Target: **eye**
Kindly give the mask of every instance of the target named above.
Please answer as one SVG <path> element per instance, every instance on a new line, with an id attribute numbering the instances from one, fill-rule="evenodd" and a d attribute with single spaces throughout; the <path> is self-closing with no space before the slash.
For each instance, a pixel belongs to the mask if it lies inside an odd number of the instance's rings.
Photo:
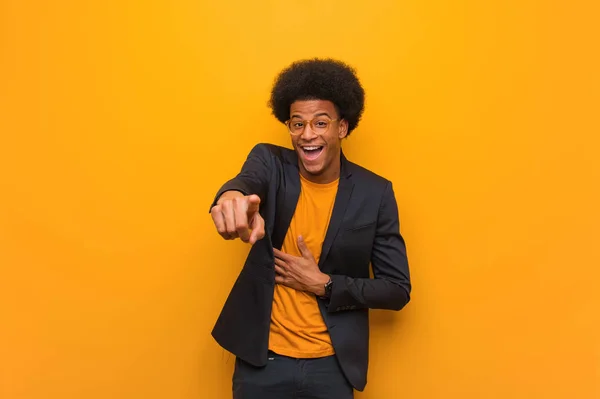
<path id="1" fill-rule="evenodd" d="M 296 129 L 299 129 L 304 127 L 304 123 L 302 122 L 298 121 L 296 122 L 292 122 L 292 127 Z"/>
<path id="2" fill-rule="evenodd" d="M 315 126 L 319 128 L 324 128 L 328 126 L 328 121 L 324 120 L 318 120 L 320 121 L 316 121 Z"/>

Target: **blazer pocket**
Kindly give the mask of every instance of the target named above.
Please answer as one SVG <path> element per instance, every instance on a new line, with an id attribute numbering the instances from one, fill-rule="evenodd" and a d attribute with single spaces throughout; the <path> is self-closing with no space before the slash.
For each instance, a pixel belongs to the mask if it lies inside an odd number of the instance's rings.
<path id="1" fill-rule="evenodd" d="M 361 275 L 364 271 L 364 267 L 368 265 L 371 254 L 373 244 L 377 225 L 375 221 L 370 223 L 362 224 L 343 229 L 340 233 L 337 243 L 336 248 L 341 256 L 346 267 L 354 268 L 355 275 Z"/>
<path id="2" fill-rule="evenodd" d="M 376 226 L 376 222 L 370 222 L 372 223 L 362 224 L 343 229 L 340 235 L 340 241 L 347 244 L 356 245 L 362 248 L 366 245 L 372 244 L 372 241 L 375 234 Z"/>
<path id="3" fill-rule="evenodd" d="M 356 226 L 355 226 L 344 228 L 344 231 L 347 231 L 352 232 L 361 230 L 366 229 L 375 225 L 376 223 L 376 221 L 371 221 L 373 222 L 363 223 Z"/>

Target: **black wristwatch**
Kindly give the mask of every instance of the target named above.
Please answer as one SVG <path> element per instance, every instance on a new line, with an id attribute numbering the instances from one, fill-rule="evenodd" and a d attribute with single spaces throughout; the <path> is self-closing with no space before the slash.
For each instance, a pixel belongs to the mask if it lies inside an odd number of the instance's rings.
<path id="1" fill-rule="evenodd" d="M 331 295 L 333 281 L 332 281 L 331 277 L 330 277 L 328 282 L 324 285 L 325 292 L 323 296 L 320 298 L 325 299 L 329 299 Z"/>

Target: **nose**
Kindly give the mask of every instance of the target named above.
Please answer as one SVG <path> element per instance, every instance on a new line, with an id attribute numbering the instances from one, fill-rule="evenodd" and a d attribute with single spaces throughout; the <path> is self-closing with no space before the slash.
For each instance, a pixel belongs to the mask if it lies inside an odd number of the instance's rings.
<path id="1" fill-rule="evenodd" d="M 318 136 L 314 131 L 312 128 L 310 123 L 307 123 L 300 137 L 305 141 L 310 141 Z"/>

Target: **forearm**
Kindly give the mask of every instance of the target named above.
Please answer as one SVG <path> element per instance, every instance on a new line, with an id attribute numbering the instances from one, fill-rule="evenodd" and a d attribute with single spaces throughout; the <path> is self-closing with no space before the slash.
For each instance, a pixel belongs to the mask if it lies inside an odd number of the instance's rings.
<path id="1" fill-rule="evenodd" d="M 387 278 L 354 278 L 342 275 L 332 275 L 333 284 L 331 296 L 329 301 L 328 310 L 332 312 L 365 308 L 379 309 L 398 310 L 402 309 L 410 300 L 408 284 L 404 282 L 397 281 L 393 281 Z"/>
<path id="2" fill-rule="evenodd" d="M 269 181 L 271 174 L 271 168 L 268 163 L 269 158 L 268 151 L 261 145 L 257 145 L 252 150 L 245 161 L 241 171 L 233 178 L 223 184 L 216 194 L 210 208 L 212 209 L 225 194 L 238 192 L 244 195 L 250 195 L 255 194 L 259 196 L 261 200 L 265 201 L 267 194 Z M 235 194 L 226 194 L 229 195 L 237 195 Z"/>

